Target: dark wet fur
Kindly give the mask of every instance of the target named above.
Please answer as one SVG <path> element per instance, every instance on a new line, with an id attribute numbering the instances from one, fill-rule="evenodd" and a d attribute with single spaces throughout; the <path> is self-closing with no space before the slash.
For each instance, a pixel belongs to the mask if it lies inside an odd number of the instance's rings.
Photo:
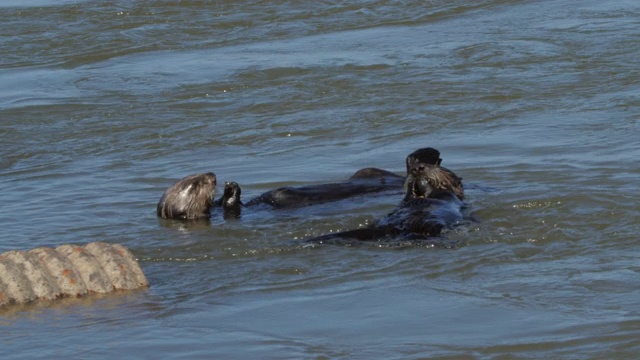
<path id="1" fill-rule="evenodd" d="M 308 239 L 307 242 L 316 243 L 343 243 L 355 240 L 360 241 L 402 241 L 427 242 L 432 245 L 448 243 L 436 241 L 435 237 L 439 236 L 443 230 L 463 220 L 462 209 L 464 205 L 462 201 L 464 194 L 461 179 L 451 171 L 436 165 L 415 162 L 410 165 L 409 174 L 406 186 L 407 192 L 398 207 L 382 219 L 368 227 L 330 234 Z"/>
<path id="2" fill-rule="evenodd" d="M 240 198 L 241 190 L 236 182 L 226 183 L 223 197 L 214 203 L 224 209 L 225 218 L 240 216 L 242 207 L 264 204 L 277 208 L 294 208 L 336 201 L 360 195 L 389 191 L 400 191 L 405 183 L 405 177 L 386 170 L 375 168 L 364 168 L 353 174 L 346 182 L 312 185 L 297 187 L 282 187 L 266 192 L 243 204 Z M 157 213 L 160 218 L 181 219 L 198 219 L 210 217 L 210 208 L 214 205 L 212 197 L 215 190 L 216 177 L 213 173 L 188 176 L 182 179 L 165 191 L 157 207 Z M 438 150 L 431 148 L 421 148 L 406 156 L 407 172 L 409 174 L 409 167 L 418 162 L 428 164 L 437 165 L 441 163 L 440 154 Z"/>
<path id="3" fill-rule="evenodd" d="M 375 168 L 369 167 L 371 168 L 364 168 L 357 171 L 348 179 L 352 180 L 361 179 L 359 180 L 368 179 L 390 178 L 393 179 L 404 179 L 404 177 L 396 174 L 392 172 L 386 170 Z"/>
<path id="4" fill-rule="evenodd" d="M 414 196 L 416 191 L 424 191 L 419 189 L 423 187 L 428 187 L 430 192 L 451 192 L 457 196 L 459 200 L 464 200 L 464 188 L 462 183 L 462 179 L 450 170 L 440 166 L 436 166 L 422 163 L 416 163 L 409 169 L 405 187 L 408 194 L 413 193 Z"/>
<path id="5" fill-rule="evenodd" d="M 393 190 L 400 191 L 405 183 L 405 177 L 386 170 L 375 168 L 364 168 L 353 174 L 347 181 L 336 183 L 310 185 L 299 187 L 282 187 L 266 192 L 247 202 L 245 206 L 252 206 L 260 204 L 266 204 L 276 208 L 290 208 L 307 206 L 340 200 L 356 196 Z M 406 159 L 407 175 L 414 164 L 421 163 L 433 165 L 439 165 L 442 161 L 438 150 L 431 148 L 421 148 L 408 155 Z"/>
<path id="6" fill-rule="evenodd" d="M 157 215 L 162 218 L 171 219 L 192 219 L 209 218 L 216 186 L 216 177 L 214 173 L 205 173 L 201 174 L 191 175 L 180 180 L 167 189 L 163 194 L 157 206 Z"/>
<path id="7" fill-rule="evenodd" d="M 223 194 L 221 198 L 215 201 L 215 205 L 223 208 L 224 214 L 224 219 L 232 218 L 236 218 L 240 217 L 242 209 L 243 204 L 241 198 L 241 189 L 239 185 L 235 182 L 225 182 Z"/>
<path id="8" fill-rule="evenodd" d="M 408 155 L 406 159 L 406 172 L 408 175 L 411 171 L 411 168 L 417 164 L 435 165 L 440 166 L 442 161 L 440 157 L 440 152 L 433 148 L 428 147 L 426 148 L 422 148 L 415 151 Z"/>
<path id="9" fill-rule="evenodd" d="M 357 179 L 339 183 L 334 183 L 302 186 L 300 187 L 281 187 L 262 194 L 246 203 L 246 206 L 252 206 L 260 204 L 267 204 L 276 208 L 285 208 L 300 207 L 340 200 L 364 194 L 381 192 L 388 190 L 400 190 L 405 180 L 401 177 L 397 177 L 389 178 L 385 177 L 378 179 Z"/>

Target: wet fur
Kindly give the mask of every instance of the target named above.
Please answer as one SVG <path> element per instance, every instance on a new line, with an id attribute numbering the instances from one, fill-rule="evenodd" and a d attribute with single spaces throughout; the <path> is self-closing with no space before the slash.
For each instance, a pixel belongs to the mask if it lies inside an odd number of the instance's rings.
<path id="1" fill-rule="evenodd" d="M 427 240 L 440 235 L 442 231 L 463 219 L 462 213 L 464 193 L 461 179 L 451 171 L 437 165 L 415 162 L 410 165 L 409 174 L 405 185 L 407 191 L 403 200 L 391 213 L 368 227 L 330 234 L 308 239 L 307 242 L 318 243 L 341 243 L 346 239 L 365 241 L 377 241 L 389 238 L 396 240 L 400 238 L 411 240 Z"/>
<path id="2" fill-rule="evenodd" d="M 375 168 L 364 168 L 353 174 L 347 181 L 336 183 L 310 185 L 299 187 L 282 187 L 266 192 L 247 202 L 245 206 L 252 206 L 262 204 L 266 204 L 276 208 L 287 208 L 300 207 L 340 200 L 361 195 L 392 190 L 401 190 L 405 182 L 405 177 L 386 170 Z M 429 147 L 416 150 L 407 156 L 406 161 L 407 175 L 411 167 L 419 163 L 433 165 L 439 165 L 442 161 L 439 150 Z"/>
<path id="3" fill-rule="evenodd" d="M 368 179 L 355 179 L 340 183 L 335 183 L 312 185 L 297 187 L 281 187 L 262 194 L 246 203 L 247 206 L 252 206 L 260 204 L 266 204 L 276 208 L 285 208 L 300 207 L 318 204 L 345 199 L 351 197 L 369 193 L 374 193 L 389 190 L 397 190 L 401 188 L 404 181 L 402 177 L 396 177 L 392 178 Z"/>
<path id="4" fill-rule="evenodd" d="M 405 182 L 405 177 L 385 170 L 374 168 L 365 168 L 356 172 L 346 181 L 338 183 L 321 184 L 298 187 L 282 187 L 264 193 L 244 204 L 240 200 L 241 189 L 236 182 L 225 183 L 225 190 L 222 198 L 215 202 L 215 205 L 224 207 L 225 217 L 240 217 L 241 207 L 264 204 L 277 208 L 294 208 L 340 200 L 355 196 L 391 190 L 400 190 Z M 197 219 L 210 217 L 210 208 L 214 205 L 212 197 L 215 191 L 216 179 L 213 173 L 186 176 L 166 190 L 157 206 L 157 215 L 162 218 L 181 219 Z M 431 148 L 421 148 L 408 155 L 406 159 L 407 175 L 414 164 L 421 163 L 436 165 L 441 163 L 440 154 L 438 150 Z"/>
<path id="5" fill-rule="evenodd" d="M 157 206 L 157 216 L 170 219 L 194 219 L 209 218 L 216 186 L 216 177 L 214 173 L 204 173 L 202 174 L 190 175 L 180 180 L 167 189 L 163 194 Z"/>
<path id="6" fill-rule="evenodd" d="M 415 163 L 408 172 L 408 175 L 405 184 L 405 191 L 409 194 L 415 186 L 423 182 L 430 187 L 432 192 L 438 191 L 439 192 L 451 192 L 457 196 L 459 200 L 464 200 L 464 188 L 462 183 L 462 179 L 450 170 L 440 166 L 436 166 L 429 164 L 419 163 Z"/>
<path id="7" fill-rule="evenodd" d="M 235 182 L 225 182 L 224 190 L 222 197 L 214 202 L 215 205 L 223 208 L 223 216 L 225 219 L 232 218 L 236 218 L 240 217 L 243 204 L 241 198 L 241 189 L 239 185 Z"/>

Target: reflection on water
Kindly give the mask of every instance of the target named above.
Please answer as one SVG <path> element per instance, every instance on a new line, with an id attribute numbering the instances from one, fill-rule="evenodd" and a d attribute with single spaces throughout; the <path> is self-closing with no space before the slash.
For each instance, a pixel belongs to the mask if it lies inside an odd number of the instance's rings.
<path id="1" fill-rule="evenodd" d="M 640 7 L 635 2 L 587 1 L 576 4 L 561 2 L 468 1 L 384 3 L 305 4 L 166 2 L 2 2 L 3 35 L 0 39 L 0 109 L 0 181 L 1 251 L 99 241 L 123 243 L 136 254 L 152 286 L 147 291 L 16 307 L 0 312 L 2 359 L 42 357 L 46 354 L 108 357 L 119 353 L 192 357 L 390 358 L 427 357 L 633 358 L 640 349 L 638 338 L 637 224 L 638 134 L 637 60 L 640 48 L 636 36 Z M 401 193 L 386 193 L 291 210 L 253 209 L 232 220 L 217 211 L 208 222 L 190 222 L 156 219 L 155 206 L 165 188 L 188 174 L 214 171 L 220 182 L 238 181 L 246 200 L 274 187 L 346 180 L 356 169 L 372 166 L 403 173 L 405 155 L 425 145 L 440 149 L 444 165 L 463 177 L 471 221 L 445 234 L 455 249 L 408 246 L 309 246 L 305 238 L 365 226 L 389 213 L 401 200 Z"/>

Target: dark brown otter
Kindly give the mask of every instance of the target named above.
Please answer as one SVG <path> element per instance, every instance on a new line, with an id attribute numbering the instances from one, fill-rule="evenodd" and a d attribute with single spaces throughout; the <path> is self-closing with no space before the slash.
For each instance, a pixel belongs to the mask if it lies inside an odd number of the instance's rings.
<path id="1" fill-rule="evenodd" d="M 419 149 L 408 155 L 406 159 L 406 169 L 407 175 L 411 173 L 411 169 L 417 164 L 435 165 L 440 166 L 442 162 L 439 151 L 433 148 L 428 147 Z"/>
<path id="2" fill-rule="evenodd" d="M 405 182 L 405 177 L 386 170 L 375 168 L 365 168 L 357 171 L 347 181 L 336 183 L 321 184 L 296 187 L 282 187 L 266 192 L 247 202 L 245 206 L 252 206 L 262 204 L 266 204 L 276 208 L 283 208 L 300 207 L 340 200 L 364 194 L 393 190 L 401 190 Z M 409 174 L 410 167 L 418 163 L 437 165 L 441 164 L 440 152 L 433 148 L 420 148 L 408 155 L 406 159 L 407 174 Z"/>
<path id="3" fill-rule="evenodd" d="M 436 165 L 440 165 L 442 161 L 439 151 L 430 147 L 417 149 L 406 157 L 406 173 L 409 174 L 411 166 L 417 163 L 422 163 Z M 392 178 L 399 178 L 404 179 L 404 177 L 383 169 L 375 168 L 369 167 L 371 168 L 364 168 L 357 171 L 349 179 L 365 179 L 389 177 Z"/>
<path id="4" fill-rule="evenodd" d="M 366 168 L 358 171 L 345 182 L 313 185 L 298 187 L 284 187 L 275 189 L 265 193 L 243 204 L 240 198 L 241 190 L 236 182 L 226 182 L 223 197 L 214 203 L 224 208 L 225 218 L 240 216 L 242 206 L 252 206 L 262 204 L 266 204 L 276 208 L 299 207 L 339 200 L 359 195 L 390 190 L 400 190 L 405 182 L 405 177 L 385 170 L 374 168 Z M 215 191 L 216 176 L 212 173 L 187 176 L 165 191 L 157 207 L 157 215 L 162 218 L 185 219 L 196 219 L 209 217 L 211 208 L 214 204 L 212 197 Z M 407 173 L 409 173 L 409 167 L 418 162 L 428 164 L 437 165 L 441 164 L 440 154 L 438 150 L 431 148 L 421 148 L 408 155 L 406 159 Z"/>
<path id="5" fill-rule="evenodd" d="M 201 174 L 191 175 L 180 180 L 167 189 L 162 196 L 157 206 L 157 216 L 162 218 L 181 219 L 194 219 L 209 218 L 216 187 L 216 178 L 215 174 L 210 172 Z"/>
<path id="6" fill-rule="evenodd" d="M 409 170 L 406 182 L 405 190 L 408 195 L 420 193 L 425 191 L 424 189 L 429 188 L 429 193 L 438 192 L 452 192 L 460 201 L 464 200 L 464 190 L 461 178 L 451 171 L 443 167 L 418 162 L 413 164 Z"/>
<path id="7" fill-rule="evenodd" d="M 301 207 L 340 200 L 359 195 L 397 189 L 401 188 L 402 178 L 391 181 L 385 177 L 380 179 L 358 179 L 337 183 L 310 185 L 298 187 L 282 187 L 267 192 L 247 202 L 245 206 L 253 206 L 262 204 L 266 204 L 276 208 L 286 208 Z"/>
<path id="8" fill-rule="evenodd" d="M 464 192 L 461 179 L 451 171 L 437 165 L 415 162 L 410 167 L 406 185 L 407 190 L 403 200 L 394 210 L 382 219 L 367 227 L 324 235 L 305 240 L 314 243 L 340 243 L 345 240 L 374 241 L 389 239 L 429 240 L 440 235 L 443 230 L 459 222 L 464 218 L 462 213 Z"/>

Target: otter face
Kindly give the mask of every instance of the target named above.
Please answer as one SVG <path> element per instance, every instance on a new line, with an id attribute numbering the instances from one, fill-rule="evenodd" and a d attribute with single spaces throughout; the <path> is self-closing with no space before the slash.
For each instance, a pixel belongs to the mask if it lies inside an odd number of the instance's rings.
<path id="1" fill-rule="evenodd" d="M 224 207 L 232 207 L 236 206 L 241 205 L 241 189 L 236 182 L 225 182 L 224 191 L 222 199 L 222 203 Z"/>
<path id="2" fill-rule="evenodd" d="M 452 193 L 462 201 L 464 197 L 464 192 L 462 183 L 462 179 L 449 170 L 440 166 L 426 163 L 419 162 L 412 165 L 405 183 L 405 188 L 407 193 L 407 197 L 433 197 L 432 194 L 445 192 Z"/>
<path id="3" fill-rule="evenodd" d="M 214 173 L 204 173 L 202 174 L 190 175 L 180 180 L 167 189 L 162 196 L 157 206 L 157 215 L 162 218 L 185 219 L 191 219 L 206 218 L 210 216 L 210 209 L 213 204 L 213 197 L 215 193 L 216 183 L 216 177 Z"/>
<path id="4" fill-rule="evenodd" d="M 421 163 L 425 164 L 434 165 L 440 165 L 442 161 L 440 157 L 440 152 L 433 148 L 427 147 L 429 148 L 422 148 L 415 151 L 408 155 L 406 159 L 406 165 L 407 175 L 410 175 L 411 169 L 412 167 Z"/>

